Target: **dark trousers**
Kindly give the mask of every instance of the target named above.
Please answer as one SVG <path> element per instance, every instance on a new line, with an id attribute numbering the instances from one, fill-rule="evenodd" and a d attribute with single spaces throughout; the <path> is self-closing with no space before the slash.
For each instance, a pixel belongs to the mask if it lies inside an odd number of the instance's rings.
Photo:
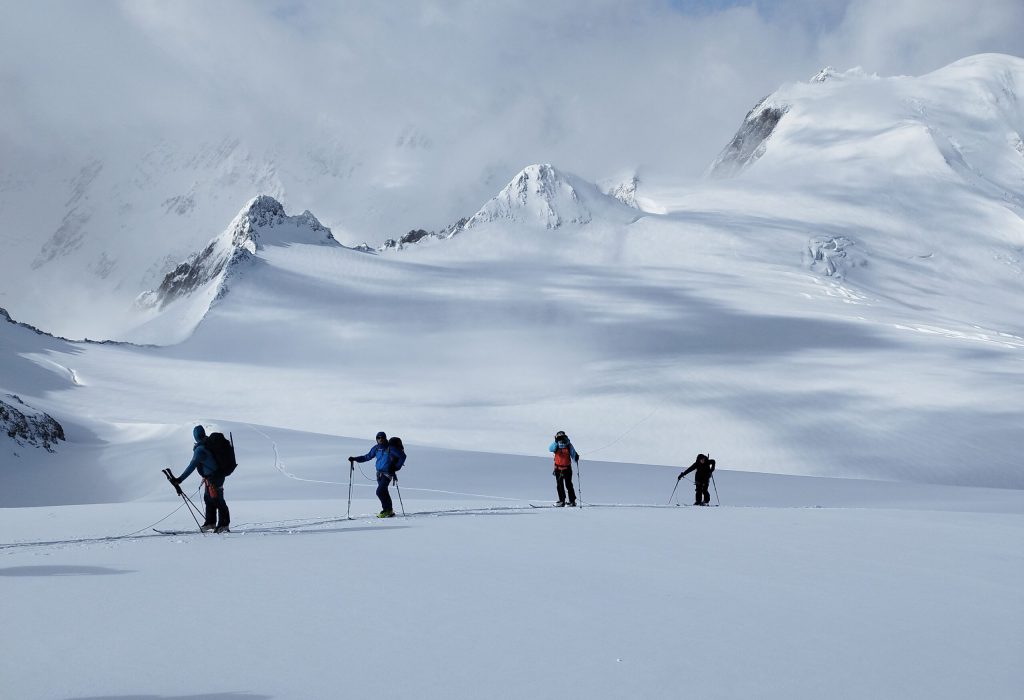
<path id="1" fill-rule="evenodd" d="M 376 494 L 381 503 L 382 511 L 393 511 L 393 503 L 389 491 L 390 478 L 386 473 L 377 472 L 377 480 L 378 486 L 376 490 Z"/>
<path id="2" fill-rule="evenodd" d="M 576 503 L 576 495 L 572 481 L 572 467 L 555 468 L 554 475 L 556 479 L 556 486 L 559 502 L 566 502 L 566 492 L 568 492 L 568 499 L 570 503 Z"/>
<path id="3" fill-rule="evenodd" d="M 228 527 L 230 522 L 230 513 L 224 497 L 224 477 L 212 477 L 204 479 L 205 524 L 220 527 Z"/>
<path id="4" fill-rule="evenodd" d="M 708 490 L 709 482 L 695 482 L 695 501 L 694 505 L 706 504 L 710 502 L 710 495 Z"/>

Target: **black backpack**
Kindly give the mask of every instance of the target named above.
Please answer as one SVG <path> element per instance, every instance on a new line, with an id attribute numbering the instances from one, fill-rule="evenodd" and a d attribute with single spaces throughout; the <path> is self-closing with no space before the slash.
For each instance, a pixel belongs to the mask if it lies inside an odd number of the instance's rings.
<path id="1" fill-rule="evenodd" d="M 388 439 L 389 448 L 396 449 L 401 453 L 401 457 L 393 463 L 392 470 L 396 472 L 401 469 L 404 464 L 406 457 L 404 447 L 401 438 L 394 436 Z"/>
<path id="2" fill-rule="evenodd" d="M 227 477 L 233 473 L 237 465 L 233 442 L 224 436 L 223 433 L 216 432 L 210 434 L 204 442 L 204 446 L 211 452 L 218 466 L 217 475 Z"/>

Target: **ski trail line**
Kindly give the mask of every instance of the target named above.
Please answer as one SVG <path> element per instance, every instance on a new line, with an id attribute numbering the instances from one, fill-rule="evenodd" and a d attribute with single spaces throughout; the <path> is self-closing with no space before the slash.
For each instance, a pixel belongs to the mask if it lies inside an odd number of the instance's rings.
<path id="1" fill-rule="evenodd" d="M 304 482 L 347 486 L 347 482 L 326 481 L 302 478 L 288 472 L 280 459 L 280 455 L 275 441 L 267 435 L 248 423 L 247 426 L 271 443 L 274 452 L 275 464 L 276 469 L 284 476 L 291 479 Z M 415 487 L 406 487 L 408 491 L 446 494 L 495 500 L 501 500 L 526 503 L 532 500 L 543 500 L 541 499 L 529 499 L 470 493 Z M 372 484 L 354 484 L 358 486 L 372 486 Z M 369 480 L 360 469 L 360 473 Z"/>

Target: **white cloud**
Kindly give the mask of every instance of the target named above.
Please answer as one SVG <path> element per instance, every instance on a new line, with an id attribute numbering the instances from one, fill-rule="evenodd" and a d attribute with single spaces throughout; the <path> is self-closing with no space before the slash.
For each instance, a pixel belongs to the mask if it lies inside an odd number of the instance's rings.
<path id="1" fill-rule="evenodd" d="M 842 69 L 856 64 L 881 73 L 922 73 L 971 53 L 996 50 L 1024 55 L 1024 4 L 1016 0 L 989 0 L 967 3 L 926 0 L 795 0 L 779 3 L 698 3 L 687 13 L 688 2 L 546 1 L 519 3 L 439 2 L 338 3 L 324 2 L 132 2 L 122 3 L 11 3 L 0 31 L 0 156 L 30 168 L 27 160 L 52 150 L 114 149 L 126 133 L 156 134 L 170 139 L 228 132 L 262 143 L 329 137 L 331 144 L 385 164 L 373 175 L 383 181 L 406 181 L 434 173 L 456 188 L 471 190 L 489 173 L 497 186 L 528 162 L 551 161 L 595 179 L 634 166 L 685 177 L 700 174 L 757 99 L 787 81 L 807 78 L 826 63 Z"/>

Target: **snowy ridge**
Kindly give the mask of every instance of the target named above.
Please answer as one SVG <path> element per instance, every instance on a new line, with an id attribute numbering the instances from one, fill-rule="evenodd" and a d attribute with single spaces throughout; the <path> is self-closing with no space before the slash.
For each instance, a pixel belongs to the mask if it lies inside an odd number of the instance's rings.
<path id="1" fill-rule="evenodd" d="M 767 148 L 767 142 L 786 113 L 789 109 L 788 105 L 774 101 L 771 95 L 762 100 L 749 111 L 736 134 L 706 171 L 706 177 L 719 178 L 732 177 L 742 172 L 763 156 Z M 818 80 L 816 75 L 816 82 L 823 82 L 824 78 Z"/>
<path id="2" fill-rule="evenodd" d="M 640 184 L 640 178 L 635 172 L 622 179 L 610 179 L 598 183 L 601 192 L 619 201 L 629 207 L 635 209 L 641 209 L 637 199 L 637 191 Z"/>
<path id="3" fill-rule="evenodd" d="M 387 239 L 379 250 L 400 250 L 409 245 L 432 239 L 449 239 L 465 231 L 490 223 L 519 224 L 551 230 L 568 225 L 584 226 L 597 221 L 620 224 L 633 222 L 637 217 L 636 190 L 638 180 L 635 175 L 626 181 L 611 183 L 604 192 L 597 185 L 571 174 L 560 171 L 549 164 L 534 164 L 523 169 L 496 195 L 471 216 L 463 218 L 439 231 L 413 230 L 396 239 Z"/>
<path id="4" fill-rule="evenodd" d="M 268 245 L 284 245 L 299 243 L 340 246 L 328 228 L 323 226 L 308 210 L 297 216 L 288 216 L 280 203 L 272 197 L 261 195 L 251 200 L 239 213 L 224 232 L 209 243 L 204 249 L 178 265 L 166 275 L 158 288 L 141 294 L 136 302 L 143 308 L 164 307 L 171 302 L 188 296 L 216 282 L 216 298 L 225 292 L 224 281 L 235 266 L 242 263 Z"/>

